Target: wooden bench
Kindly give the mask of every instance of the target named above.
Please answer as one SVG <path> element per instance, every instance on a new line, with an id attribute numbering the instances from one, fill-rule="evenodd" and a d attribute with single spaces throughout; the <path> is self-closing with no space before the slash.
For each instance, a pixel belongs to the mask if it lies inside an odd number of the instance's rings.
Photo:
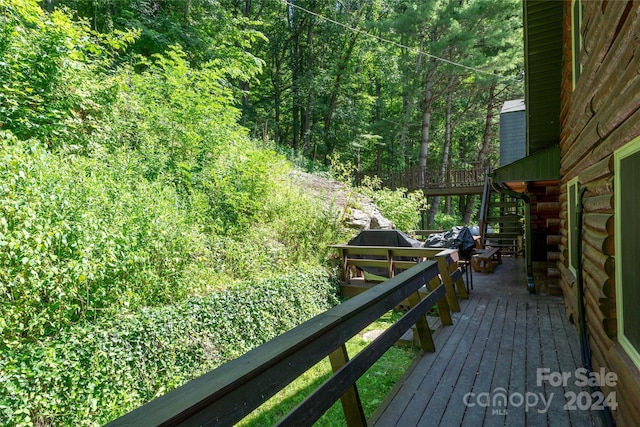
<path id="1" fill-rule="evenodd" d="M 471 265 L 474 271 L 478 272 L 489 273 L 493 273 L 495 265 L 502 263 L 501 257 L 500 248 L 496 247 L 488 247 L 479 253 L 472 255 L 471 261 Z"/>
<path id="2" fill-rule="evenodd" d="M 436 259 L 439 267 L 439 275 L 431 286 L 436 286 L 443 283 L 447 292 L 447 300 L 452 311 L 460 311 L 459 305 L 456 295 L 456 289 L 459 298 L 468 298 L 468 293 L 463 279 L 464 267 L 458 263 L 460 257 L 457 249 L 428 248 L 418 247 L 359 246 L 340 244 L 330 246 L 340 251 L 341 270 L 344 283 L 342 290 L 343 295 L 350 297 L 354 296 L 370 288 L 376 284 L 363 279 L 356 282 L 352 280 L 357 276 L 357 268 L 376 267 L 385 269 L 389 278 L 394 277 L 397 271 L 408 269 L 428 259 Z M 382 277 L 378 282 L 387 279 Z"/>

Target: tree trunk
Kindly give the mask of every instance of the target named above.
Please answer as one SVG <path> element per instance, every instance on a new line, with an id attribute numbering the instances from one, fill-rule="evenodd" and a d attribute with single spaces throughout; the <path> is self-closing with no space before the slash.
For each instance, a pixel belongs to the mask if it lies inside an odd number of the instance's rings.
<path id="1" fill-rule="evenodd" d="M 492 125 L 495 113 L 495 108 L 496 98 L 495 94 L 497 83 L 497 79 L 493 79 L 489 88 L 489 95 L 487 100 L 487 104 L 485 118 L 485 124 L 483 134 L 482 144 L 478 153 L 477 162 L 486 168 L 488 161 L 488 157 L 490 153 L 490 145 L 493 134 Z M 463 220 L 469 222 L 474 211 L 476 195 L 470 195 L 467 200 L 463 216 Z"/>
<path id="2" fill-rule="evenodd" d="M 298 151 L 299 147 L 300 121 L 300 102 L 299 87 L 301 78 L 300 71 L 300 57 L 301 53 L 300 42 L 300 33 L 297 10 L 290 4 L 288 6 L 288 18 L 290 31 L 292 35 L 291 40 L 291 62 L 292 100 L 292 135 L 293 139 L 292 144 L 294 151 Z"/>
<path id="3" fill-rule="evenodd" d="M 301 134 L 300 138 L 303 142 L 303 147 L 304 151 L 308 151 L 311 144 L 310 138 L 311 124 L 313 108 L 313 95 L 312 91 L 307 91 L 306 101 L 301 120 L 302 122 Z M 307 45 L 306 72 L 308 74 L 312 72 L 314 64 L 314 26 L 310 23 L 307 29 L 306 41 Z"/>
<path id="4" fill-rule="evenodd" d="M 192 0 L 185 0 L 184 9 L 184 14 L 183 18 L 186 25 L 190 25 L 190 13 L 192 4 Z M 250 1 L 245 1 L 245 16 L 248 16 L 248 12 L 250 9 Z"/>
<path id="5" fill-rule="evenodd" d="M 274 93 L 274 141 L 277 146 L 280 142 L 280 127 L 281 115 L 282 93 L 281 87 L 282 87 L 281 73 L 282 65 L 282 61 L 280 55 L 276 54 L 274 57 L 274 65 L 275 69 L 272 78 L 272 82 Z"/>
<path id="6" fill-rule="evenodd" d="M 409 171 L 411 165 L 410 158 L 411 160 L 412 147 L 408 135 L 409 127 L 408 114 L 409 110 L 408 106 L 409 102 L 407 94 L 403 94 L 403 101 L 402 99 L 403 107 L 403 118 L 400 136 L 400 146 L 404 148 L 404 162 L 405 170 Z"/>
<path id="7" fill-rule="evenodd" d="M 382 119 L 383 109 L 382 90 L 382 86 L 379 79 L 376 79 L 376 115 L 375 117 L 376 123 L 378 126 Z M 378 143 L 376 146 L 376 168 L 377 176 L 382 178 L 382 157 L 383 145 Z"/>
<path id="8" fill-rule="evenodd" d="M 467 198 L 463 215 L 463 219 L 462 219 L 464 224 L 467 224 L 471 222 L 471 218 L 474 212 L 475 203 L 477 195 L 468 195 Z"/>
<path id="9" fill-rule="evenodd" d="M 445 121 L 445 136 L 441 162 L 440 167 L 438 181 L 441 185 L 446 185 L 445 180 L 448 167 L 450 162 L 449 159 L 450 148 L 452 143 L 452 133 L 453 129 L 451 117 L 452 117 L 452 105 L 455 79 L 454 75 L 450 75 L 447 83 L 446 94 Z M 438 211 L 441 200 L 441 196 L 435 196 L 434 201 L 430 207 L 429 212 L 429 223 L 433 223 L 435 215 Z M 445 209 L 449 215 L 451 211 L 450 206 L 450 197 L 446 197 Z"/>
<path id="10" fill-rule="evenodd" d="M 493 134 L 492 125 L 495 113 L 495 105 L 496 99 L 495 92 L 497 83 L 497 79 L 493 79 L 489 89 L 489 94 L 487 104 L 484 129 L 483 134 L 482 145 L 478 153 L 477 161 L 485 167 L 486 167 L 488 161 L 488 157 L 490 153 L 490 145 Z"/>
<path id="11" fill-rule="evenodd" d="M 424 187 L 425 183 L 425 175 L 427 168 L 428 151 L 430 139 L 430 131 L 433 96 L 433 89 L 435 77 L 435 73 L 437 64 L 435 59 L 431 58 L 426 77 L 423 101 L 423 112 L 421 132 L 421 141 L 419 158 L 420 180 L 421 187 Z"/>
<path id="12" fill-rule="evenodd" d="M 354 49 L 361 33 L 358 32 L 352 35 L 346 50 L 339 63 L 337 69 L 332 90 L 329 99 L 327 112 L 324 118 L 324 131 L 327 144 L 327 155 L 331 154 L 335 145 L 335 140 L 330 133 L 332 121 L 338 103 L 338 99 L 342 85 L 342 81 L 345 74 Z"/>
<path id="13" fill-rule="evenodd" d="M 411 165 L 410 161 L 412 153 L 412 148 L 409 137 L 410 112 L 411 100 L 411 95 L 409 70 L 405 67 L 403 67 L 402 77 L 402 122 L 400 134 L 400 145 L 404 150 L 404 162 L 405 170 L 408 172 Z M 402 63 L 407 64 L 409 60 L 408 57 L 408 49 L 402 49 Z M 406 45 L 407 42 L 403 35 L 402 43 Z"/>

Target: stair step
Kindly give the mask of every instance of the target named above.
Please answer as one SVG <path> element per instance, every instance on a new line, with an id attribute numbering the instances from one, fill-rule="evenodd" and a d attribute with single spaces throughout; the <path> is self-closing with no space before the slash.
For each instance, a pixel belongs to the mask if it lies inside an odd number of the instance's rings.
<path id="1" fill-rule="evenodd" d="M 510 208 L 516 208 L 518 207 L 518 203 L 517 201 L 511 202 L 494 202 L 490 201 L 489 203 L 489 207 L 493 207 Z"/>
<path id="2" fill-rule="evenodd" d="M 521 234 L 523 229 L 523 226 L 519 224 L 507 224 L 501 223 L 500 226 L 493 227 L 494 231 L 488 230 L 488 232 L 492 232 L 496 233 L 501 232 L 516 232 Z"/>
<path id="3" fill-rule="evenodd" d="M 516 244 L 511 244 L 499 243 L 491 241 L 491 242 L 486 242 L 485 247 L 494 247 L 501 248 L 502 255 L 506 254 L 515 253 L 513 252 L 518 252 L 522 249 Z M 509 249 L 513 248 L 513 250 L 509 250 Z"/>
<path id="4" fill-rule="evenodd" d="M 522 233 L 512 232 L 513 233 L 506 232 L 503 232 L 499 233 L 485 233 L 484 237 L 487 239 L 491 238 L 496 239 L 503 239 L 501 240 L 510 239 L 516 239 L 520 237 L 522 237 Z"/>
<path id="5" fill-rule="evenodd" d="M 500 232 L 492 231 L 485 233 L 485 236 L 491 236 L 495 237 L 508 238 L 519 237 L 524 235 L 522 229 L 514 229 L 502 228 L 501 227 Z"/>
<path id="6" fill-rule="evenodd" d="M 488 196 L 485 215 L 486 220 L 484 222 L 485 226 L 493 226 L 493 231 L 489 233 L 485 227 L 484 231 L 484 246 L 500 247 L 502 254 L 506 255 L 517 256 L 523 252 L 524 225 L 522 221 L 524 217 L 523 212 L 523 204 L 519 200 L 502 195 L 497 192 L 491 192 Z"/>
<path id="7" fill-rule="evenodd" d="M 488 216 L 486 219 L 486 223 L 516 223 L 521 224 L 521 219 L 520 217 L 512 216 Z"/>
<path id="8" fill-rule="evenodd" d="M 496 241 L 497 240 L 489 239 L 485 244 L 485 246 L 494 247 L 510 247 L 517 246 L 516 243 L 518 242 L 508 242 L 508 243 Z"/>

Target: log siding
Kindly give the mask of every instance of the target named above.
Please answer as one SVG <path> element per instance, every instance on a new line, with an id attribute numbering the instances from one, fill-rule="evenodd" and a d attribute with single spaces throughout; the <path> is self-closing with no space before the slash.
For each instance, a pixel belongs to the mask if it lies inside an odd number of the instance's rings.
<path id="1" fill-rule="evenodd" d="M 617 332 L 615 276 L 614 189 L 614 151 L 640 135 L 640 9 L 637 2 L 625 1 L 583 0 L 583 22 L 582 27 L 583 47 L 579 57 L 583 67 L 574 91 L 572 77 L 571 1 L 564 1 L 564 14 L 562 101 L 561 117 L 562 129 L 560 141 L 561 155 L 560 215 L 561 223 L 560 259 L 558 265 L 561 277 L 560 282 L 570 319 L 577 321 L 576 279 L 569 267 L 568 250 L 567 183 L 577 177 L 581 186 L 587 188 L 583 204 L 584 208 L 582 265 L 585 293 L 584 297 L 594 371 L 602 367 L 617 374 L 619 379 L 614 388 L 603 387 L 604 392 L 617 391 L 619 407 L 613 414 L 618 426 L 640 426 L 640 372 L 617 342 Z"/>

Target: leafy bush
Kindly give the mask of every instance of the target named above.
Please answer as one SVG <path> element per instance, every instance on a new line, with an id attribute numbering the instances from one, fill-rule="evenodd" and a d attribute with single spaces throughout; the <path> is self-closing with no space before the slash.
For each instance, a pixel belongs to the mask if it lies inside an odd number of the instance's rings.
<path id="1" fill-rule="evenodd" d="M 35 1 L 6 0 L 0 4 L 0 103 L 0 127 L 12 132 L 21 139 L 38 138 L 49 146 L 78 143 L 93 126 L 93 122 L 103 114 L 100 104 L 110 97 L 111 88 L 106 73 L 116 52 L 134 41 L 137 33 L 133 31 L 123 31 L 97 36 L 83 23 L 73 22 L 69 15 L 59 10 L 46 14 Z"/>
<path id="2" fill-rule="evenodd" d="M 241 233 L 249 226 L 257 223 L 266 222 L 270 219 L 276 217 L 279 213 L 273 211 L 271 198 L 276 197 L 290 167 L 285 162 L 283 158 L 270 151 L 257 148 L 247 141 L 244 145 L 227 146 L 204 172 L 203 181 L 204 191 L 209 202 L 209 219 L 215 226 L 214 231 L 219 234 L 231 235 Z"/>
<path id="3" fill-rule="evenodd" d="M 419 228 L 421 217 L 421 211 L 426 209 L 426 200 L 423 194 L 419 191 L 409 192 L 404 188 L 399 188 L 395 190 L 391 190 L 383 187 L 379 178 L 375 178 L 365 177 L 360 188 L 363 194 L 369 197 L 377 206 L 385 217 L 389 219 L 395 224 L 397 229 L 405 231 L 413 230 Z"/>
<path id="4" fill-rule="evenodd" d="M 11 341 L 48 335 L 89 316 L 164 304 L 195 294 L 222 288 L 237 280 L 259 277 L 272 277 L 298 269 L 300 264 L 319 265 L 325 260 L 328 244 L 339 240 L 339 227 L 332 213 L 319 208 L 317 203 L 289 182 L 282 159 L 255 148 L 243 156 L 232 152 L 219 163 L 218 174 L 229 176 L 208 193 L 196 186 L 186 196 L 179 194 L 178 188 L 161 180 L 149 181 L 143 177 L 147 164 L 142 155 L 128 149 L 113 149 L 111 153 L 97 151 L 92 157 L 51 153 L 35 141 L 21 142 L 5 131 L 0 137 L 0 143 L 5 149 L 0 156 L 0 202 L 0 260 L 4 267 L 0 272 L 0 338 Z"/>
<path id="5" fill-rule="evenodd" d="M 112 319 L 78 325 L 39 343 L 24 343 L 8 347 L 0 361 L 0 424 L 21 426 L 42 425 L 97 425 L 102 424 L 238 356 L 337 304 L 335 284 L 318 270 L 257 282 L 247 282 L 234 288 L 202 298 L 192 298 L 176 305 L 144 310 L 135 315 L 122 315 Z"/>
<path id="6" fill-rule="evenodd" d="M 334 217 L 287 180 L 288 164 L 280 157 L 247 138 L 247 131 L 238 124 L 237 94 L 231 82 L 252 78 L 260 64 L 238 70 L 239 61 L 204 62 L 194 69 L 179 46 L 148 59 L 131 58 L 131 64 L 116 65 L 115 52 L 132 41 L 135 33 L 96 34 L 61 11 L 45 15 L 33 0 L 11 0 L 0 5 L 0 174 L 0 425 L 94 424 L 105 421 L 274 336 L 327 307 L 333 297 L 326 280 L 313 276 L 288 276 L 292 271 L 319 266 L 339 230 Z M 238 285 L 239 280 L 269 278 L 269 282 Z M 208 298 L 183 300 L 211 293 Z"/>
<path id="7" fill-rule="evenodd" d="M 148 305 L 157 305 L 185 297 L 192 289 L 181 271 L 206 249 L 202 236 L 186 223 L 177 196 L 171 187 L 139 179 L 139 165 L 135 156 L 127 155 L 96 159 L 53 155 L 35 142 L 19 142 L 4 132 L 0 137 L 3 148 L 0 158 L 0 263 L 4 266 L 0 271 L 0 338 L 10 340 L 50 334 L 89 315 L 106 310 L 120 308 L 133 309 Z"/>
<path id="8" fill-rule="evenodd" d="M 460 220 L 455 217 L 456 216 L 446 214 L 441 212 L 437 212 L 435 216 L 433 225 L 434 229 L 449 230 L 453 227 L 460 224 Z"/>

